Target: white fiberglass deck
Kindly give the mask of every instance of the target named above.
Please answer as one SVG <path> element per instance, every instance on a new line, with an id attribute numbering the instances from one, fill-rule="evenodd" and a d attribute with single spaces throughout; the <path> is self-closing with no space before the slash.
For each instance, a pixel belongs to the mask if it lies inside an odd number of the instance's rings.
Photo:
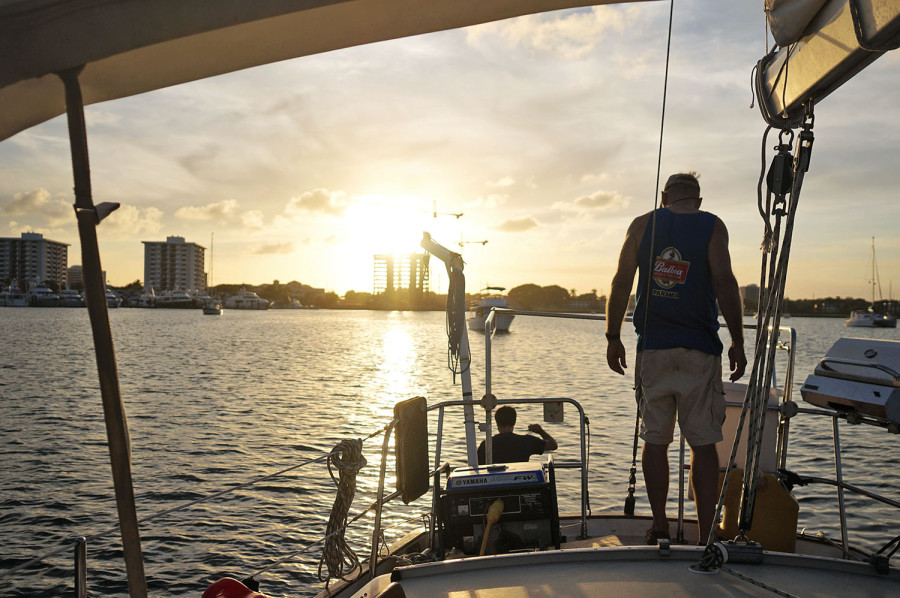
<path id="1" fill-rule="evenodd" d="M 670 598 L 706 596 L 760 596 L 789 595 L 807 597 L 840 596 L 844 598 L 900 595 L 900 578 L 893 571 L 891 575 L 879 575 L 868 564 L 766 552 L 764 564 L 727 564 L 716 574 L 699 574 L 689 570 L 702 554 L 702 548 L 678 546 L 671 549 L 669 556 L 662 556 L 656 547 L 595 548 L 494 556 L 419 565 L 395 570 L 392 578 L 398 582 L 407 598 L 553 598 L 557 597 L 590 598 L 606 596 L 624 598 L 630 596 Z M 382 576 L 357 592 L 354 597 L 376 597 L 391 581 L 391 576 Z"/>

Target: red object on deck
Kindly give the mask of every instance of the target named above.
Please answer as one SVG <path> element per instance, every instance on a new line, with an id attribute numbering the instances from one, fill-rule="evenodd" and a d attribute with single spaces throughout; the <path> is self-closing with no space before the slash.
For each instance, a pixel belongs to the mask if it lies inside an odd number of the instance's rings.
<path id="1" fill-rule="evenodd" d="M 210 585 L 203 593 L 202 598 L 268 598 L 264 595 L 253 591 L 236 579 L 226 577 L 219 580 Z"/>

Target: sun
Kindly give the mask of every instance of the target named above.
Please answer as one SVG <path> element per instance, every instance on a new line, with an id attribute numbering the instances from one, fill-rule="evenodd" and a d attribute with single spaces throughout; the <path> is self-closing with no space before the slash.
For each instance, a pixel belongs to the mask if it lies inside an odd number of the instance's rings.
<path id="1" fill-rule="evenodd" d="M 415 197 L 404 197 L 396 198 L 380 196 L 367 196 L 359 198 L 356 204 L 344 216 L 345 233 L 349 236 L 350 243 L 371 254 L 394 254 L 398 255 L 421 252 L 420 243 L 423 231 L 427 230 L 432 216 L 427 210 L 427 202 Z"/>
<path id="2" fill-rule="evenodd" d="M 434 217 L 431 200 L 413 196 L 392 197 L 381 195 L 373 195 L 355 198 L 354 204 L 347 209 L 340 222 L 340 245 L 334 249 L 336 262 L 340 262 L 341 278 L 348 280 L 347 285 L 355 290 L 371 290 L 373 286 L 374 256 L 392 255 L 397 256 L 423 253 L 420 243 L 424 232 L 433 232 L 441 229 L 441 222 Z"/>

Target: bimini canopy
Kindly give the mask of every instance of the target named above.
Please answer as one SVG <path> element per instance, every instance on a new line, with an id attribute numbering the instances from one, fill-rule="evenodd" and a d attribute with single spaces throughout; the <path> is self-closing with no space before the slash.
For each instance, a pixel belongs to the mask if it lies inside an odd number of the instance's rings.
<path id="1" fill-rule="evenodd" d="M 774 127 L 795 126 L 805 117 L 805 104 L 820 101 L 886 52 L 900 46 L 900 0 L 766 0 L 767 19 L 778 49 L 761 60 L 757 74 L 757 96 L 763 118 Z"/>
<path id="2" fill-rule="evenodd" d="M 85 65 L 80 77 L 85 105 L 105 101 L 286 59 L 402 37 L 468 26 L 532 13 L 610 3 L 614 0 L 26 0 L 0 0 L 0 140 L 65 112 L 64 88 L 55 73 Z"/>

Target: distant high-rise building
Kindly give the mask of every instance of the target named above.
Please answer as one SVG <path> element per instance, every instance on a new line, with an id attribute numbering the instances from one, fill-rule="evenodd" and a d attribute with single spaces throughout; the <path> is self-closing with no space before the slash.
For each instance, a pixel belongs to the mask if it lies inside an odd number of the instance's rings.
<path id="1" fill-rule="evenodd" d="M 37 284 L 50 281 L 61 287 L 67 285 L 67 262 L 68 244 L 43 238 L 42 233 L 21 233 L 21 238 L 0 238 L 0 284 L 5 286 L 15 281 L 19 288 L 24 289 L 30 284 Z"/>
<path id="2" fill-rule="evenodd" d="M 374 255 L 374 293 L 392 293 L 396 290 L 407 289 L 413 293 L 429 292 L 429 253 L 396 256 L 391 254 Z"/>
<path id="3" fill-rule="evenodd" d="M 143 241 L 144 247 L 144 287 L 158 291 L 204 291 L 208 288 L 205 272 L 205 248 L 193 242 L 186 242 L 183 237 L 169 236 L 165 242 Z"/>
<path id="4" fill-rule="evenodd" d="M 81 265 L 74 265 L 68 268 L 68 283 L 70 287 L 75 288 L 83 288 L 83 269 Z"/>
<path id="5" fill-rule="evenodd" d="M 68 286 L 71 288 L 80 290 L 84 288 L 84 284 L 83 265 L 74 265 L 68 268 Z M 105 288 L 107 284 L 107 274 L 104 269 L 101 273 L 103 285 Z"/>

